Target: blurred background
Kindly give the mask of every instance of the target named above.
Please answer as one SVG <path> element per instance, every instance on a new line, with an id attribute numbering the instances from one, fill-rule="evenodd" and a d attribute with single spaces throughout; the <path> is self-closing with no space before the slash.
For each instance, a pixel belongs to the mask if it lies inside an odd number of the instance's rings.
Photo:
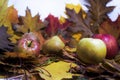
<path id="1" fill-rule="evenodd" d="M 17 10 L 19 15 L 25 16 L 23 15 L 25 15 L 25 11 L 27 7 L 31 10 L 32 16 L 36 15 L 38 13 L 40 14 L 40 18 L 43 20 L 49 15 L 47 14 L 51 14 L 57 17 L 63 16 L 66 17 L 65 12 L 64 14 L 65 10 L 65 5 L 69 3 L 71 4 L 71 3 L 76 5 L 79 4 L 82 6 L 85 11 L 87 11 L 87 9 L 84 5 L 85 3 L 86 5 L 85 0 L 9 0 L 8 4 L 9 6 L 14 5 L 14 6 Z M 111 2 L 110 2 L 105 6 L 116 6 L 114 10 L 109 14 L 108 15 L 112 21 L 115 21 L 120 13 L 120 0 L 111 0 Z"/>

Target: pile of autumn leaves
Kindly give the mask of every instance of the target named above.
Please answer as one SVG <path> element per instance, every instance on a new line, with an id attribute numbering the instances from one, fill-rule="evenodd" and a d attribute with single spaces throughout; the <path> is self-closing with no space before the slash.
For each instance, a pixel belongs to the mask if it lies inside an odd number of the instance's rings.
<path id="1" fill-rule="evenodd" d="M 84 65 L 86 64 L 79 62 L 81 61 L 77 59 L 75 54 L 74 54 L 76 51 L 76 45 L 80 39 L 84 37 L 87 37 L 92 34 L 91 33 L 90 29 L 92 29 L 94 33 L 95 29 L 96 28 L 91 28 L 91 24 L 87 24 L 90 25 L 90 28 L 87 28 L 86 22 L 90 22 L 88 18 L 88 21 L 83 20 L 88 17 L 86 12 L 84 11 L 80 5 L 66 4 L 66 15 L 68 15 L 68 18 L 65 18 L 61 16 L 60 18 L 53 16 L 55 15 L 50 14 L 43 21 L 40 19 L 40 15 L 38 14 L 33 17 L 30 11 L 31 10 L 27 8 L 26 11 L 26 15 L 24 16 L 18 16 L 18 13 L 16 9 L 12 6 L 8 7 L 7 4 L 7 0 L 1 0 L 0 5 L 0 29 L 2 33 L 0 37 L 2 39 L 4 39 L 1 37 L 5 37 L 4 40 L 1 40 L 0 45 L 0 49 L 4 51 L 3 52 L 5 51 L 4 55 L 1 55 L 5 57 L 0 61 L 0 66 L 5 67 L 6 67 L 6 70 L 11 70 L 12 68 L 25 69 L 26 67 L 31 70 L 33 69 L 31 68 L 36 68 L 36 64 L 38 66 L 39 63 L 44 65 L 44 62 L 48 64 L 50 63 L 58 60 L 58 58 L 63 61 L 64 60 L 68 61 L 69 62 L 75 62 L 81 65 L 81 68 L 79 65 L 77 68 L 73 68 L 76 69 L 72 72 L 80 73 L 80 71 L 85 70 L 89 72 L 97 73 L 98 74 L 101 70 L 101 65 L 89 66 L 91 67 Z M 20 42 L 17 41 L 21 39 L 22 37 L 24 41 L 26 37 L 33 38 L 35 39 L 32 40 L 39 40 L 41 51 L 37 50 L 40 52 L 40 55 L 37 54 L 37 59 L 32 56 L 28 54 L 23 54 L 24 52 L 19 56 L 18 55 L 16 47 Z M 120 15 L 117 20 L 114 22 L 112 22 L 107 16 L 107 19 L 101 23 L 99 29 L 98 27 L 98 32 L 104 34 L 110 34 L 114 36 L 119 43 L 120 31 Z M 45 54 L 45 55 L 42 53 L 48 53 L 46 50 L 46 48 L 47 50 L 49 45 L 45 46 L 45 51 L 42 49 L 44 41 L 46 44 L 50 43 L 51 47 L 53 43 L 48 41 L 49 42 L 45 42 L 54 36 L 53 41 L 54 43 L 54 39 L 56 39 L 60 42 L 62 46 L 59 46 L 58 49 L 59 51 L 59 47 L 62 47 L 63 51 L 62 49 L 62 54 Z M 107 60 L 103 63 L 105 64 L 104 66 L 102 65 L 103 68 L 112 74 L 115 71 L 119 71 L 118 66 L 119 68 L 119 55 L 116 59 L 117 63 L 111 60 Z M 21 59 L 20 61 L 17 61 L 13 62 L 9 60 L 18 60 L 19 57 Z M 27 44 L 31 44 L 33 42 L 28 40 Z M 23 63 L 21 68 L 21 66 L 21 60 L 24 62 Z M 99 24 L 99 20 L 98 19 L 98 23 L 96 22 L 94 23 L 98 24 Z M 64 43 L 64 44 L 59 40 L 61 39 Z M 33 37 L 37 36 L 37 39 L 35 38 Z M 111 68 L 115 70 L 110 70 Z M 103 20 L 100 17 L 101 21 Z M 104 1 L 108 1 L 110 0 L 106 0 Z M 53 49 L 57 49 L 55 48 L 53 47 Z M 64 50 L 63 48 L 64 46 L 65 48 Z M 24 72 L 22 71 L 20 70 L 20 72 Z M 23 44 L 24 42 L 20 43 Z M 82 71 L 81 73 L 84 74 Z M 99 2 L 101 0 L 97 1 Z M 33 34 L 30 33 L 34 32 L 33 33 Z M 37 42 L 33 43 L 36 44 L 36 43 Z M 15 73 L 17 73 L 16 70 Z M 34 34 L 35 36 L 32 35 Z M 59 39 L 58 37 L 59 35 Z"/>
<path id="2" fill-rule="evenodd" d="M 61 16 L 60 19 L 51 14 L 47 15 L 49 16 L 45 18 L 43 22 L 41 19 L 39 14 L 37 14 L 33 17 L 31 13 L 30 9 L 27 8 L 26 11 L 26 15 L 24 16 L 18 16 L 18 12 L 17 11 L 14 7 L 14 6 L 7 7 L 7 1 L 3 0 L 2 0 L 1 5 L 1 13 L 0 15 L 3 17 L 0 17 L 1 23 L 1 32 L 2 30 L 4 35 L 1 34 L 0 38 L 4 37 L 6 39 L 2 40 L 1 41 L 1 46 L 0 44 L 1 50 L 11 52 L 11 53 L 15 51 L 16 53 L 16 45 L 18 45 L 18 40 L 24 37 L 24 34 L 32 32 L 36 34 L 39 39 L 40 45 L 41 46 L 40 48 L 42 49 L 42 46 L 45 41 L 50 38 L 54 36 L 58 36 L 62 39 L 65 44 L 70 42 L 72 37 L 75 41 L 76 41 L 80 40 L 81 36 L 81 34 L 80 32 L 74 33 L 70 31 L 69 30 L 69 26 L 73 26 L 71 25 L 74 24 L 65 18 Z M 76 5 L 71 4 L 67 4 L 66 7 L 67 9 L 74 10 L 76 15 L 80 10 L 82 10 L 81 6 L 79 4 L 75 6 Z M 1 14 L 4 12 L 6 14 Z M 77 45 L 75 44 L 76 45 L 71 45 L 73 46 Z M 85 14 L 82 15 L 85 16 Z M 71 51 L 70 48 L 69 51 Z"/>
<path id="3" fill-rule="evenodd" d="M 38 14 L 33 17 L 30 11 L 31 10 L 27 8 L 26 11 L 26 15 L 24 16 L 18 16 L 18 13 L 16 9 L 12 6 L 8 7 L 7 4 L 8 0 L 1 0 L 0 5 L 0 34 L 1 32 L 0 38 L 1 38 L 0 43 L 1 57 L 2 57 L 0 60 L 1 75 L 4 74 L 8 76 L 12 76 L 9 72 L 20 74 L 23 73 L 23 75 L 27 70 L 28 74 L 32 69 L 34 72 L 34 68 L 39 67 L 37 66 L 43 65 L 45 65 L 41 63 L 49 63 L 49 59 L 52 58 L 46 55 L 44 56 L 41 51 L 41 54 L 43 55 L 37 55 L 37 57 L 33 55 L 26 54 L 26 52 L 22 52 L 15 46 L 18 46 L 19 42 L 17 41 L 23 38 L 26 38 L 25 35 L 26 34 L 32 33 L 32 32 L 36 34 L 33 37 L 32 35 L 28 36 L 27 37 L 27 38 L 29 37 L 34 38 L 37 34 L 37 39 L 34 40 L 39 40 L 40 44 L 39 47 L 40 49 L 45 41 L 53 36 L 59 35 L 58 36 L 65 42 L 63 43 L 67 43 L 71 37 L 72 37 L 76 39 L 76 40 L 80 39 L 81 35 L 82 34 L 78 33 L 72 36 L 72 33 L 70 33 L 69 36 L 66 30 L 71 24 L 68 20 L 63 17 L 59 18 L 54 16 L 55 15 L 49 14 L 48 17 L 47 16 L 43 22 L 40 18 L 40 15 Z M 81 10 L 81 6 L 79 5 L 75 6 L 71 4 L 68 4 L 67 7 L 68 7 L 72 10 L 73 8 L 75 11 L 79 11 Z M 53 58 L 52 62 L 58 60 Z M 28 40 L 28 44 L 31 44 L 32 42 L 33 41 L 29 42 Z M 67 66 L 69 65 L 65 63 Z M 66 38 L 66 39 L 63 38 L 67 37 Z M 21 44 L 24 45 L 24 43 Z M 50 63 L 51 63 L 51 61 L 50 59 Z M 70 49 L 69 51 L 71 51 Z M 32 50 L 31 52 L 33 52 Z M 14 72 L 13 70 L 14 68 Z M 34 42 L 33 43 L 34 45 Z M 25 72 L 24 71 L 25 69 Z"/>

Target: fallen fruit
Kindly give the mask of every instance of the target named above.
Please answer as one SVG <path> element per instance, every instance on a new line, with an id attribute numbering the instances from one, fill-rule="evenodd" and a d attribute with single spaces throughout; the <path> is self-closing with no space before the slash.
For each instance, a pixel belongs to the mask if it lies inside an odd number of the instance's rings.
<path id="1" fill-rule="evenodd" d="M 58 37 L 60 36 L 54 36 L 52 37 L 46 41 L 45 42 L 43 45 L 43 49 L 42 47 L 44 53 L 57 53 L 61 51 L 65 46 L 64 42 Z"/>
<path id="2" fill-rule="evenodd" d="M 26 53 L 30 55 L 31 53 L 31 55 L 35 55 L 35 56 L 39 55 L 40 51 L 40 43 L 37 37 L 34 33 L 30 32 L 31 33 L 25 33 L 22 37 L 18 42 L 18 46 L 17 47 L 20 52 Z"/>
<path id="3" fill-rule="evenodd" d="M 115 57 L 118 53 L 118 44 L 115 38 L 116 37 L 111 36 L 113 35 L 107 34 L 97 34 L 93 35 L 93 38 L 95 38 L 103 40 L 106 45 L 107 49 L 107 53 L 106 58 L 111 59 Z"/>
<path id="4" fill-rule="evenodd" d="M 82 38 L 79 42 L 77 46 L 77 52 L 76 50 L 79 59 L 85 63 L 90 64 L 96 64 L 102 61 L 103 61 L 103 60 L 106 56 L 106 47 L 105 43 L 101 40 L 100 39 L 86 38 Z"/>

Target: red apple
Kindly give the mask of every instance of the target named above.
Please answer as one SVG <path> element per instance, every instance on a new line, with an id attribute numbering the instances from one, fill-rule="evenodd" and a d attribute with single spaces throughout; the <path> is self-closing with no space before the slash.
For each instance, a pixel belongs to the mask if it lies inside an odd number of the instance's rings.
<path id="1" fill-rule="evenodd" d="M 95 38 L 103 40 L 106 45 L 107 49 L 107 53 L 106 58 L 111 59 L 115 57 L 118 53 L 118 44 L 115 38 L 116 37 L 111 36 L 113 35 L 107 34 L 97 34 L 93 35 L 93 38 Z"/>
<path id="2" fill-rule="evenodd" d="M 31 33 L 25 33 L 22 38 L 18 41 L 18 46 L 17 46 L 19 50 L 20 51 L 24 53 L 26 53 L 30 55 L 34 55 L 37 56 L 40 52 L 40 43 L 37 37 L 34 33 L 30 32 Z"/>

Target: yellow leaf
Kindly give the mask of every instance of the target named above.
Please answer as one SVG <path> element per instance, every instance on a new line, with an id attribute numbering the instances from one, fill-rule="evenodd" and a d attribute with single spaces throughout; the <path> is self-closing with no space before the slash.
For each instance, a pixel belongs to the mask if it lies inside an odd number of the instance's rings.
<path id="1" fill-rule="evenodd" d="M 76 13 L 79 13 L 80 10 L 82 10 L 82 8 L 80 4 L 76 5 L 72 4 L 66 4 L 66 8 L 73 9 L 74 9 Z"/>
<path id="2" fill-rule="evenodd" d="M 11 36 L 11 40 L 14 39 L 14 41 L 12 41 L 13 43 L 16 42 L 16 38 L 18 38 L 17 35 L 14 34 L 14 32 L 12 28 L 12 23 L 15 24 L 19 23 L 18 22 L 18 17 L 17 10 L 12 6 L 8 7 L 8 0 L 1 0 L 0 3 L 0 28 L 3 24 L 4 27 L 7 27 L 7 33 Z M 15 37 L 13 36 L 17 36 Z"/>
<path id="3" fill-rule="evenodd" d="M 76 40 L 79 41 L 82 36 L 82 34 L 78 32 L 79 33 L 75 33 L 71 36 Z"/>
<path id="4" fill-rule="evenodd" d="M 60 62 L 55 62 L 47 66 L 43 67 L 45 70 L 48 70 L 46 71 L 42 70 L 44 71 L 43 75 L 42 73 L 40 73 L 41 77 L 45 79 L 46 80 L 62 80 L 64 78 L 72 78 L 72 77 L 74 74 L 68 72 L 71 66 L 74 67 L 77 65 L 73 63 L 63 62 L 65 61 L 58 61 Z M 51 77 L 49 76 L 48 71 L 50 73 Z M 39 71 L 39 68 L 38 69 Z"/>
<path id="5" fill-rule="evenodd" d="M 76 52 L 76 48 L 72 48 L 67 46 L 65 48 L 66 51 L 71 53 Z"/>
<path id="6" fill-rule="evenodd" d="M 16 35 L 11 35 L 13 36 L 9 38 L 10 40 L 11 41 L 13 42 L 11 43 L 16 43 L 19 38 L 20 40 L 20 37 Z"/>
<path id="7" fill-rule="evenodd" d="M 21 17 L 23 21 L 23 26 L 18 28 L 18 30 L 22 30 L 19 32 L 27 33 L 25 32 L 31 31 L 29 32 L 34 32 L 38 30 L 41 30 L 39 29 L 43 27 L 43 23 L 41 22 L 39 14 L 38 14 L 33 17 L 32 16 L 30 9 L 27 8 L 26 12 L 26 16 L 23 16 Z"/>
<path id="8" fill-rule="evenodd" d="M 66 22 L 66 20 L 62 15 L 59 20 L 60 22 L 60 24 L 62 24 Z"/>
<path id="9" fill-rule="evenodd" d="M 1 0 L 0 5 L 0 25 L 4 25 L 5 27 L 12 28 L 11 25 L 11 23 L 15 23 L 14 24 L 18 23 L 18 15 L 17 11 L 13 6 L 7 7 L 8 0 Z"/>
<path id="10" fill-rule="evenodd" d="M 0 0 L 0 26 L 3 25 L 3 24 L 5 20 L 4 18 L 6 17 L 7 13 L 7 9 L 8 7 L 7 6 L 8 0 Z"/>
<path id="11" fill-rule="evenodd" d="M 83 16 L 84 19 L 86 16 L 86 14 L 84 10 L 83 10 L 81 5 L 80 4 L 76 5 L 72 4 L 66 4 L 66 8 L 73 10 L 72 9 L 78 14 L 81 10 L 83 13 L 82 17 Z"/>

